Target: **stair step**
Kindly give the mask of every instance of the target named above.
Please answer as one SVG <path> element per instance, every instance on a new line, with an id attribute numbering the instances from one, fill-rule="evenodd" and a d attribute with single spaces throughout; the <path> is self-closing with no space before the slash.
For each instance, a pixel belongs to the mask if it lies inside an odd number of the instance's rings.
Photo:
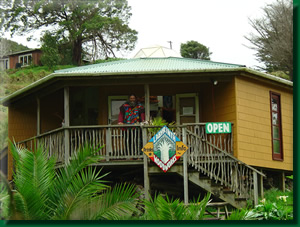
<path id="1" fill-rule="evenodd" d="M 199 179 L 203 180 L 201 179 L 207 180 L 211 180 L 211 178 L 207 176 L 203 175 L 199 175 Z"/>
<path id="2" fill-rule="evenodd" d="M 188 172 L 188 180 L 199 186 L 203 189 L 212 193 L 213 196 L 220 199 L 221 201 L 225 201 L 226 202 L 232 206 L 238 208 L 246 207 L 247 199 L 245 198 L 236 198 L 236 193 L 232 191 L 230 187 L 227 185 L 221 185 L 219 181 L 216 182 L 215 180 L 208 177 L 199 172 L 195 171 L 191 171 L 193 172 Z M 180 172 L 176 172 L 180 175 L 183 176 L 183 173 Z"/>
<path id="3" fill-rule="evenodd" d="M 223 194 L 235 194 L 235 192 L 230 189 L 225 189 L 223 188 L 222 192 L 223 190 Z"/>
<path id="4" fill-rule="evenodd" d="M 211 181 L 211 186 L 214 187 L 223 187 L 223 185 L 218 182 L 216 183 L 215 181 Z"/>

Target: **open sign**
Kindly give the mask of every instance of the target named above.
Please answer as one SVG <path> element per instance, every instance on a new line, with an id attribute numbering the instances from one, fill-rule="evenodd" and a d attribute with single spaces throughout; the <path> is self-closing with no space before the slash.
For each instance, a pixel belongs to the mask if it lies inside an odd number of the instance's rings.
<path id="1" fill-rule="evenodd" d="M 206 123 L 205 127 L 206 129 L 206 133 L 209 134 L 226 133 L 231 133 L 232 129 L 231 131 L 231 123 L 229 122 L 209 122 L 211 123 Z"/>

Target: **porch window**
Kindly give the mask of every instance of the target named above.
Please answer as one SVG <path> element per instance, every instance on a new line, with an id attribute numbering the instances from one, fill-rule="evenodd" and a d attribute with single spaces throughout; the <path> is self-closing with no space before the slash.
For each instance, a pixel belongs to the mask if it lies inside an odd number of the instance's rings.
<path id="1" fill-rule="evenodd" d="M 175 96 L 169 95 L 165 95 L 163 96 L 151 96 L 149 97 L 150 105 L 150 119 L 153 119 L 157 117 L 162 117 L 166 122 L 170 123 L 175 121 L 176 120 L 175 103 Z M 140 99 L 139 100 L 144 107 L 145 107 L 145 102 L 144 98 L 146 97 L 143 97 Z"/>
<path id="2" fill-rule="evenodd" d="M 90 125 L 98 125 L 99 104 L 99 88 L 97 87 L 72 87 L 70 90 L 70 122 L 71 126 Z"/>
<path id="3" fill-rule="evenodd" d="M 270 90 L 271 116 L 272 138 L 272 154 L 273 160 L 283 160 L 282 137 L 282 133 L 281 114 L 281 105 L 280 94 L 275 93 L 271 91 Z"/>

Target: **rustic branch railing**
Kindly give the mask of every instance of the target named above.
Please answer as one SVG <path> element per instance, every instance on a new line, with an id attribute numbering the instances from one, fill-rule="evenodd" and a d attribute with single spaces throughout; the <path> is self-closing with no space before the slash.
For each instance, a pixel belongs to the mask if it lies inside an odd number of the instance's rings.
<path id="1" fill-rule="evenodd" d="M 142 126 L 131 126 L 125 125 L 123 126 L 107 125 L 105 126 L 73 126 L 61 128 L 47 132 L 43 134 L 17 143 L 17 144 L 30 150 L 34 150 L 38 144 L 48 151 L 49 156 L 56 156 L 58 164 L 64 164 L 66 156 L 71 157 L 74 152 L 86 144 L 88 144 L 99 150 L 98 155 L 105 157 L 107 161 L 111 159 L 142 159 L 143 157 L 142 149 L 143 143 Z M 66 141 L 65 132 L 67 129 L 69 133 L 69 141 Z M 69 142 L 69 151 L 66 151 L 65 143 Z M 102 149 L 99 149 L 102 145 Z"/>
<path id="2" fill-rule="evenodd" d="M 101 146 L 105 145 L 97 154 L 104 156 L 106 161 L 112 160 L 133 159 L 143 159 L 142 148 L 154 135 L 162 126 L 156 126 L 138 125 L 134 126 L 126 125 L 103 125 L 99 126 L 72 126 L 60 128 L 20 142 L 18 144 L 32 150 L 38 144 L 43 146 L 45 150 L 49 150 L 49 156 L 56 156 L 58 164 L 64 164 L 66 157 L 71 157 L 75 150 L 87 143 L 97 149 Z M 236 195 L 242 197 L 249 196 L 249 191 L 256 187 L 255 180 L 258 174 L 263 175 L 262 173 L 240 161 L 233 156 L 233 142 L 232 133 L 226 134 L 206 134 L 205 129 L 205 123 L 199 123 L 197 124 L 189 124 L 169 127 L 176 135 L 180 140 L 185 141 L 189 148 L 187 154 L 188 164 L 205 174 L 212 179 L 237 193 Z M 67 142 L 70 146 L 64 146 Z M 69 136 L 65 137 L 67 131 Z"/>
<path id="3" fill-rule="evenodd" d="M 142 158 L 143 156 L 141 149 L 143 145 L 142 138 L 142 130 L 140 126 L 111 126 L 91 126 L 87 127 L 85 126 L 77 127 L 73 126 L 69 127 L 70 132 L 71 156 L 73 151 L 77 150 L 81 146 L 86 143 L 87 143 L 96 148 L 99 148 L 99 146 L 106 145 L 97 153 L 106 157 L 106 160 L 113 159 L 121 159 Z"/>
<path id="4" fill-rule="evenodd" d="M 249 198 L 258 192 L 253 191 L 256 187 L 257 183 L 255 179 L 258 174 L 265 176 L 262 173 L 242 162 L 233 156 L 233 145 L 231 133 L 226 135 L 220 134 L 206 134 L 205 129 L 205 124 L 194 124 L 192 125 L 187 125 L 186 131 L 188 147 L 188 163 L 212 179 L 217 183 L 229 188 L 236 193 L 236 196 L 244 198 Z M 248 192 L 254 192 L 251 194 Z"/>

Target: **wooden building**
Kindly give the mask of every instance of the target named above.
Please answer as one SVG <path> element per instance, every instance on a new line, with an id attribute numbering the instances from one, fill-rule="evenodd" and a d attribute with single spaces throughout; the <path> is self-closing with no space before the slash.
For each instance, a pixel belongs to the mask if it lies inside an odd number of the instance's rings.
<path id="1" fill-rule="evenodd" d="M 31 65 L 41 65 L 41 61 L 40 60 L 42 53 L 43 52 L 39 49 L 28 49 L 30 50 L 21 51 L 9 54 L 8 56 L 9 58 L 9 69 L 12 69 L 20 67 L 25 67 Z"/>
<path id="2" fill-rule="evenodd" d="M 24 146 L 32 147 L 35 139 L 49 150 L 50 154 L 58 156 L 58 164 L 63 165 L 77 148 L 86 142 L 96 145 L 105 144 L 104 148 L 99 152 L 106 158 L 97 164 L 116 172 L 119 178 L 135 181 L 138 177 L 145 189 L 146 196 L 156 188 L 162 192 L 182 187 L 180 194 L 187 203 L 191 196 L 191 188 L 209 191 L 215 196 L 237 207 L 244 207 L 247 199 L 251 198 L 257 203 L 258 196 L 263 194 L 263 183 L 271 174 L 275 174 L 284 188 L 284 174 L 292 174 L 293 168 L 293 83 L 277 77 L 250 69 L 240 65 L 182 58 L 166 57 L 168 58 L 138 58 L 71 68 L 57 71 L 8 96 L 1 103 L 8 107 L 9 138 Z M 178 137 L 187 144 L 189 148 L 185 155 L 166 173 L 163 172 L 141 153 L 140 139 L 145 145 L 152 136 L 148 125 L 136 125 L 134 130 L 124 130 L 125 126 L 116 125 L 120 106 L 128 97 L 129 93 L 135 93 L 145 107 L 147 121 L 156 116 L 161 116 L 167 121 L 176 123 L 173 129 Z M 205 129 L 205 122 L 232 122 L 232 134 L 206 134 Z M 12 178 L 12 156 L 8 156 L 8 179 Z M 134 136 L 133 145 L 125 141 L 126 133 L 132 133 L 137 132 Z M 176 183 L 163 184 L 166 177 Z M 125 152 L 127 146 L 131 146 L 130 153 Z"/>
<path id="3" fill-rule="evenodd" d="M 7 56 L 1 56 L 0 59 L 0 72 L 1 70 L 5 70 L 9 69 L 9 57 Z"/>

